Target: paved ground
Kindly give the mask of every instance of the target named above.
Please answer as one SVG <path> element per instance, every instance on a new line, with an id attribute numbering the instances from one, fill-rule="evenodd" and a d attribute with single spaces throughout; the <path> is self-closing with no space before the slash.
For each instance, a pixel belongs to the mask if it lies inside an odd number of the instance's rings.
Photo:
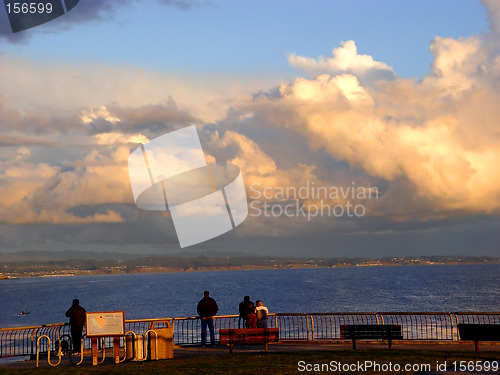
<path id="1" fill-rule="evenodd" d="M 269 352 L 295 352 L 306 351 L 329 350 L 333 351 L 351 349 L 351 343 L 343 341 L 334 343 L 322 344 L 269 344 Z M 393 349 L 456 351 L 474 351 L 474 345 L 471 343 L 406 343 L 393 342 Z M 174 358 L 186 358 L 198 356 L 228 354 L 230 350 L 225 346 L 219 346 L 202 348 L 198 346 L 189 346 L 185 347 L 174 347 Z M 36 367 L 36 360 L 23 360 L 9 359 L 7 360 L 0 360 L 0 370 L 7 368 L 13 369 L 27 367 Z M 239 353 L 264 352 L 264 345 L 249 345 L 244 346 L 236 346 L 233 353 Z M 429 372 L 424 374 L 437 374 L 441 375 L 446 374 L 460 375 L 477 374 L 499 374 L 499 372 L 456 372 L 449 368 L 448 371 L 434 372 Z M 500 353 L 500 343 L 485 343 L 480 345 L 480 351 L 495 351 Z M 386 348 L 388 345 L 381 343 L 369 343 L 359 342 L 357 345 L 358 349 L 377 348 Z M 61 366 L 72 366 L 69 356 L 62 356 Z M 83 364 L 90 365 L 92 364 L 90 352 L 86 350 Z M 103 363 L 112 364 L 111 351 L 108 351 Z M 39 367 L 48 367 L 47 358 L 40 358 Z M 57 362 L 57 357 L 51 357 L 51 362 Z M 75 356 L 73 356 L 73 361 L 79 360 Z"/>

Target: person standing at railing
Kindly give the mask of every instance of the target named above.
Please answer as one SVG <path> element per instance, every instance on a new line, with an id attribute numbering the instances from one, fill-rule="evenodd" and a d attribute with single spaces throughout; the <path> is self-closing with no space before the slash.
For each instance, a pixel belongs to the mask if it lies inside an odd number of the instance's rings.
<path id="1" fill-rule="evenodd" d="M 201 344 L 203 347 L 206 346 L 206 336 L 207 326 L 208 326 L 210 333 L 211 346 L 215 346 L 215 337 L 214 326 L 213 321 L 214 317 L 218 311 L 218 306 L 215 300 L 208 295 L 210 295 L 208 290 L 204 290 L 204 299 L 200 300 L 197 306 L 197 312 L 201 320 Z"/>
<path id="2" fill-rule="evenodd" d="M 254 303 L 251 301 L 249 296 L 245 296 L 244 299 L 239 305 L 240 318 L 244 320 L 246 329 L 247 328 L 255 328 L 257 327 L 257 323 Z"/>
<path id="3" fill-rule="evenodd" d="M 73 346 L 73 353 L 78 354 L 81 352 L 81 342 L 83 329 L 86 319 L 86 311 L 83 307 L 79 305 L 79 299 L 74 299 L 70 308 L 66 311 L 65 315 L 70 318 L 70 324 L 71 334 Z"/>
<path id="4" fill-rule="evenodd" d="M 243 301 L 239 303 L 239 325 L 242 319 L 245 326 L 246 326 L 246 320 L 247 312 L 249 304 L 254 304 L 250 301 L 250 297 L 249 296 L 245 296 Z"/>
<path id="5" fill-rule="evenodd" d="M 256 310 L 257 328 L 267 328 L 267 326 L 268 320 L 267 322 L 268 309 L 260 300 L 256 300 Z"/>

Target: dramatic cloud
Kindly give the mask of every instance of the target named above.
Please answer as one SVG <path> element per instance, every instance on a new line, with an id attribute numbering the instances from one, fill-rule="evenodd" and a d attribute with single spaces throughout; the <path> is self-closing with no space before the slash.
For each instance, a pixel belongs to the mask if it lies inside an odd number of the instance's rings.
<path id="1" fill-rule="evenodd" d="M 210 154 L 217 159 L 223 157 L 243 169 L 247 185 L 258 183 L 262 186 L 300 186 L 311 180 L 321 185 L 338 183 L 339 173 L 325 170 L 321 153 L 326 152 L 333 160 L 328 163 L 345 162 L 354 170 L 360 171 L 356 178 L 364 183 L 386 181 L 386 187 L 379 201 L 369 204 L 370 214 L 388 216 L 395 220 L 426 220 L 432 218 L 472 214 L 496 214 L 500 212 L 500 174 L 494 167 L 500 163 L 498 126 L 499 110 L 497 104 L 500 99 L 498 91 L 491 83 L 499 79 L 500 61 L 487 47 L 487 42 L 475 37 L 457 40 L 437 37 L 430 47 L 435 57 L 430 73 L 420 81 L 401 79 L 379 81 L 376 88 L 362 84 L 354 74 L 322 74 L 313 79 L 299 78 L 292 82 L 282 84 L 276 91 L 233 101 L 228 116 L 213 128 L 221 130 L 210 135 Z M 83 168 L 90 159 L 96 162 L 110 158 L 115 149 L 129 150 L 136 144 L 198 120 L 171 98 L 161 104 L 131 103 L 130 95 L 125 101 L 105 102 L 78 110 L 77 114 L 59 118 L 48 110 L 31 112 L 27 115 L 8 107 L 5 100 L 1 103 L 0 114 L 11 130 L 42 129 L 46 123 L 56 135 L 50 140 L 42 141 L 15 133 L 2 135 L 2 145 L 53 146 L 65 140 L 62 131 L 72 129 L 72 142 L 83 148 L 77 158 Z M 355 71 L 360 75 L 375 69 L 388 71 L 385 64 L 373 61 L 369 56 L 362 56 L 341 69 Z M 126 169 L 117 169 L 114 174 L 108 171 L 100 176 L 104 181 L 119 173 L 123 175 L 110 184 L 110 197 L 117 198 L 111 192 L 120 182 L 128 186 Z M 299 159 L 287 165 L 280 158 L 291 146 L 293 150 L 306 150 L 307 160 Z M 55 174 L 68 178 L 87 178 L 87 172 L 60 171 Z M 332 66 L 340 67 L 344 55 L 338 48 L 334 54 Z M 285 134 L 296 134 L 293 145 L 279 138 Z M 112 79 L 111 93 L 120 92 L 119 79 Z M 99 204 L 131 202 L 123 194 L 119 200 Z M 266 139 L 271 133 L 277 141 L 271 147 Z M 127 158 L 126 152 L 120 152 L 121 158 L 114 161 L 124 163 Z M 340 182 L 351 183 L 345 170 Z M 60 207 L 66 211 L 76 204 Z M 94 147 L 106 147 L 101 151 L 93 151 Z M 82 91 L 81 99 L 91 94 Z M 343 44 L 342 51 L 352 48 Z M 93 204 L 89 201 L 77 204 Z"/>
<path id="2" fill-rule="evenodd" d="M 58 18 L 56 22 L 51 22 L 46 29 L 57 32 L 62 29 L 70 27 L 75 24 L 97 21 L 109 21 L 114 18 L 121 8 L 131 5 L 140 0 L 115 0 L 111 1 L 93 0 L 80 0 L 77 6 L 72 10 Z M 31 36 L 32 30 L 30 29 L 13 34 L 7 17 L 7 13 L 2 11 L 0 14 L 0 40 L 5 39 L 11 42 L 22 42 Z M 210 5 L 210 2 L 206 1 L 168 0 L 155 0 L 160 4 L 166 6 L 172 6 L 184 9 L 189 9 L 195 7 Z"/>
<path id="3" fill-rule="evenodd" d="M 356 45 L 354 41 L 349 41 L 341 42 L 341 46 L 332 50 L 332 57 L 327 57 L 321 56 L 316 59 L 308 57 L 299 56 L 295 54 L 290 54 L 288 60 L 292 66 L 313 76 L 324 74 L 336 75 L 346 73 L 355 75 L 361 82 L 366 84 L 380 80 L 390 80 L 396 78 L 396 75 L 392 68 L 385 63 L 376 61 L 371 56 L 358 54 Z"/>
<path id="4" fill-rule="evenodd" d="M 428 74 L 420 80 L 398 78 L 390 66 L 358 53 L 354 41 L 343 42 L 329 57 L 310 58 L 293 54 L 288 57 L 290 64 L 308 74 L 272 88 L 275 83 L 229 77 L 185 77 L 155 73 L 140 69 L 88 63 L 85 67 L 61 63 L 52 66 L 7 56 L 0 58 L 0 130 L 0 224 L 18 229 L 22 224 L 66 225 L 59 241 L 75 238 L 83 244 L 89 239 L 111 245 L 121 243 L 176 244 L 176 237 L 167 213 L 142 212 L 134 207 L 127 168 L 127 160 L 131 150 L 160 135 L 190 124 L 197 124 L 208 161 L 235 163 L 241 168 L 251 202 L 267 194 L 262 200 L 277 205 L 294 201 L 290 191 L 307 185 L 346 188 L 358 186 L 377 190 L 376 199 L 352 198 L 348 194 L 322 199 L 317 196 L 300 197 L 295 204 L 341 204 L 362 202 L 367 214 L 362 218 L 249 217 L 232 235 L 247 238 L 310 235 L 322 239 L 327 247 L 331 236 L 389 236 L 391 232 L 432 231 L 435 227 L 450 228 L 462 219 L 462 227 L 487 228 L 477 217 L 497 217 L 500 213 L 500 107 L 499 2 L 484 1 L 490 16 L 490 32 L 481 36 L 456 39 L 436 37 L 429 48 L 435 58 Z M 46 240 L 49 232 L 46 228 L 37 233 Z"/>
<path id="5" fill-rule="evenodd" d="M 439 219 L 456 216 L 484 214 L 500 215 L 500 172 L 497 167 L 500 162 L 500 134 L 498 130 L 500 93 L 496 84 L 500 78 L 500 59 L 498 49 L 492 49 L 490 40 L 497 37 L 494 33 L 485 36 L 455 39 L 436 37 L 429 50 L 435 55 L 431 70 L 421 81 L 392 78 L 378 82 L 375 88 L 371 87 L 373 72 L 393 72 L 386 64 L 376 62 L 369 56 L 358 56 L 353 43 L 349 42 L 334 50 L 333 58 L 316 60 L 290 55 L 290 62 L 295 66 L 311 72 L 331 71 L 311 79 L 299 78 L 291 83 L 282 83 L 277 92 L 253 97 L 233 108 L 233 118 L 242 118 L 246 127 L 259 127 L 266 136 L 283 128 L 285 134 L 292 132 L 298 134 L 318 156 L 325 150 L 335 161 L 347 162 L 353 171 L 362 171 L 363 177 L 384 182 L 385 188 L 381 199 L 371 205 L 370 215 L 380 215 L 392 220 L 403 221 Z M 259 172 L 261 180 L 271 184 L 270 171 L 274 170 L 274 177 L 290 172 L 275 161 L 286 144 L 277 144 L 274 151 L 269 148 L 265 158 L 255 145 L 263 143 L 258 132 L 254 132 L 245 144 L 231 133 L 228 137 L 240 145 L 241 153 L 234 161 L 248 166 L 254 178 Z M 335 179 L 319 180 L 320 175 L 327 175 L 316 161 L 312 178 L 319 182 L 335 183 Z M 490 13 L 493 29 L 497 28 L 499 11 Z M 289 183 L 298 187 L 303 181 L 290 179 Z M 488 2 L 488 6 L 497 9 L 498 5 Z M 363 85 L 358 77 L 371 82 Z M 248 154 L 248 161 L 240 160 Z"/>
<path id="6" fill-rule="evenodd" d="M 23 160 L 0 162 L 0 191 L 2 198 L 0 205 L 0 222 L 4 224 L 32 224 L 36 223 L 51 224 L 77 224 L 99 222 L 120 222 L 124 220 L 117 211 L 107 209 L 102 212 L 97 208 L 102 205 L 131 203 L 126 161 L 129 154 L 129 149 L 125 147 L 119 147 L 110 155 L 103 155 L 96 151 L 92 152 L 83 159 L 62 168 L 61 166 L 30 162 Z M 83 215 L 79 215 L 74 211 L 82 207 L 96 207 Z M 26 149 L 18 150 L 18 154 L 23 153 L 28 157 Z"/>
<path id="7" fill-rule="evenodd" d="M 500 99 L 498 93 L 482 88 L 474 87 L 459 95 L 457 90 L 449 93 L 447 84 L 438 78 L 420 83 L 404 81 L 385 84 L 383 93 L 363 89 L 354 77 L 347 75 L 331 77 L 324 75 L 312 80 L 298 79 L 293 83 L 280 87 L 281 99 L 271 101 L 260 99 L 252 102 L 247 109 L 266 117 L 259 119 L 273 126 L 282 126 L 299 133 L 306 139 L 313 150 L 326 150 L 334 159 L 347 161 L 352 168 L 360 169 L 369 175 L 399 184 L 402 177 L 410 182 L 408 195 L 425 199 L 434 215 L 452 215 L 456 212 L 485 213 L 500 213 L 500 173 L 496 167 L 500 161 L 500 140 L 497 132 L 499 113 L 495 105 Z"/>

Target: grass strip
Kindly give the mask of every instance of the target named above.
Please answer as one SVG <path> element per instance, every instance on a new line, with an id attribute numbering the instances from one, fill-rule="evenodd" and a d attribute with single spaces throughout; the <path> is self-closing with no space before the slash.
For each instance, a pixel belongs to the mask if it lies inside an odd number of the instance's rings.
<path id="1" fill-rule="evenodd" d="M 169 360 L 141 362 L 128 362 L 117 365 L 42 367 L 38 368 L 6 368 L 0 369 L 0 374 L 69 374 L 73 375 L 88 374 L 171 374 L 179 375 L 190 374 L 222 374 L 226 375 L 253 374 L 260 374 L 264 375 L 313 373 L 358 374 L 415 374 L 428 368 L 416 367 L 418 365 L 429 365 L 431 371 L 436 372 L 438 363 L 444 369 L 443 365 L 452 371 L 454 361 L 457 366 L 461 363 L 473 364 L 477 366 L 486 362 L 500 361 L 500 352 L 487 352 L 439 351 L 368 349 L 366 350 L 315 351 L 295 352 L 241 353 L 218 355 L 211 355 L 187 358 L 176 358 Z M 366 362 L 378 367 L 359 367 L 359 364 L 366 364 Z M 408 370 L 404 370 L 407 364 L 413 367 Z M 398 364 L 401 370 L 396 370 Z"/>

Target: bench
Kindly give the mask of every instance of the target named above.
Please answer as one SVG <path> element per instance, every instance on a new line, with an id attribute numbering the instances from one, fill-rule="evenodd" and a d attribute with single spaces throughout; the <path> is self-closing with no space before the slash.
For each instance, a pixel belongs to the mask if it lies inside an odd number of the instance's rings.
<path id="1" fill-rule="evenodd" d="M 392 347 L 392 339 L 402 339 L 401 325 L 388 325 L 370 324 L 368 325 L 340 325 L 340 330 L 341 338 L 351 339 L 353 344 L 353 349 L 356 349 L 356 339 L 388 339 L 389 349 Z"/>
<path id="2" fill-rule="evenodd" d="M 219 344 L 224 345 L 228 345 L 230 353 L 232 354 L 233 346 L 241 344 L 265 344 L 265 351 L 268 352 L 268 343 L 274 343 L 279 341 L 279 328 L 251 328 L 247 329 L 219 329 Z"/>
<path id="3" fill-rule="evenodd" d="M 474 341 L 476 353 L 479 349 L 479 341 L 500 341 L 500 324 L 458 324 L 459 336 L 461 341 Z"/>

